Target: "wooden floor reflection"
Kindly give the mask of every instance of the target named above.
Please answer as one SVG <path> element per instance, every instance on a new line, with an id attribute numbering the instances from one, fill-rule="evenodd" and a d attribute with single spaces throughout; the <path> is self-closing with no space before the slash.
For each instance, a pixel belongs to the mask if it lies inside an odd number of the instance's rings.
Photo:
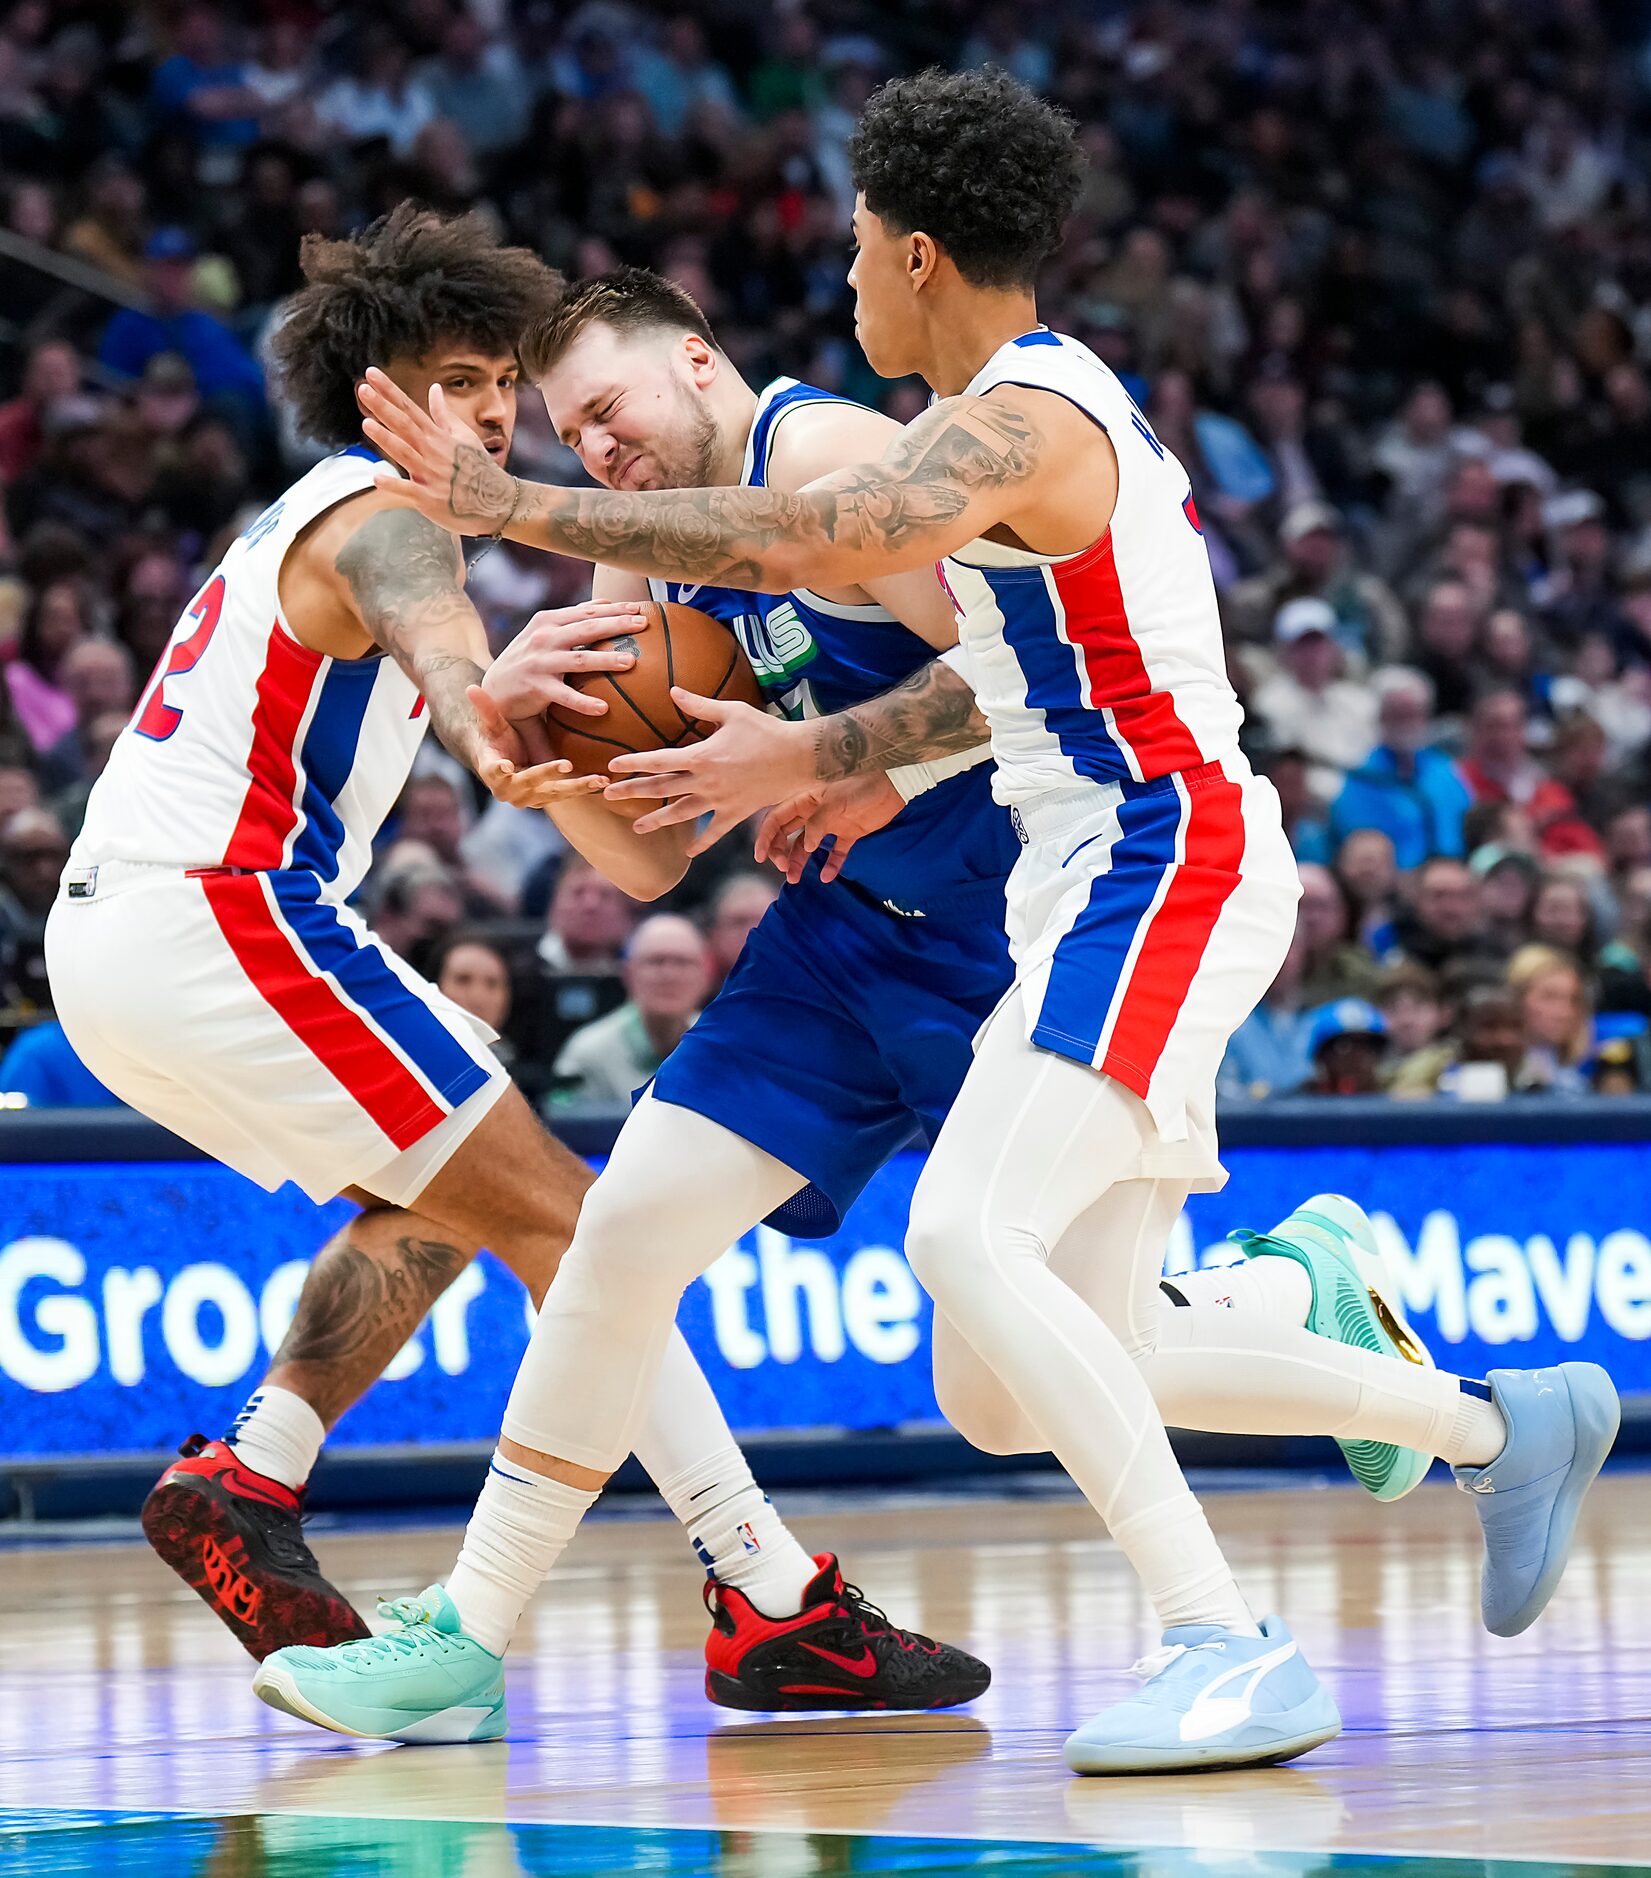
<path id="1" fill-rule="evenodd" d="M 1213 1495 L 1211 1514 L 1256 1608 L 1283 1612 L 1338 1698 L 1349 1727 L 1339 1740 L 1288 1769 L 1190 1779 L 1076 1780 L 1059 1763 L 1063 1733 L 1126 1686 L 1123 1671 L 1148 1640 L 1145 1613 L 1122 1562 L 1077 1502 L 1035 1491 L 1022 1498 L 898 1499 L 812 1511 L 795 1522 L 806 1543 L 840 1550 L 850 1574 L 899 1620 L 966 1643 L 994 1665 L 995 1685 L 971 1711 L 937 1716 L 826 1720 L 735 1717 L 702 1700 L 698 1570 L 669 1520 L 632 1518 L 591 1521 L 524 1628 L 511 1674 L 511 1739 L 493 1748 L 412 1750 L 348 1744 L 263 1709 L 250 1694 L 248 1659 L 139 1545 L 72 1545 L 0 1552 L 0 1809 L 267 1816 L 260 1831 L 303 1843 L 302 1815 L 351 1836 L 339 1821 L 380 1822 L 380 1862 L 350 1869 L 447 1871 L 449 1861 L 398 1863 L 386 1847 L 406 1822 L 539 1822 L 757 1835 L 755 1872 L 838 1869 L 780 1856 L 781 1834 L 894 1835 L 912 1839 L 1075 1844 L 1141 1853 L 1132 1870 L 1184 1869 L 1153 1854 L 1190 1851 L 1200 1868 L 1286 1869 L 1269 1854 L 1359 1854 L 1651 1864 L 1651 1479 L 1626 1471 L 1601 1482 L 1562 1593 L 1531 1634 L 1502 1642 L 1477 1626 L 1477 1526 L 1465 1497 L 1431 1483 L 1399 1507 L 1381 1509 L 1354 1489 L 1294 1487 Z M 451 1564 L 457 1533 L 449 1529 L 320 1535 L 317 1547 L 357 1600 L 417 1588 Z"/>

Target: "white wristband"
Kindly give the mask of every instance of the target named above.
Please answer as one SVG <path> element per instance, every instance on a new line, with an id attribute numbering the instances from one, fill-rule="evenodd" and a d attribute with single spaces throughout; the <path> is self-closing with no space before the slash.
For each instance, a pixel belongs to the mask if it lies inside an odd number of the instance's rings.
<path id="1" fill-rule="evenodd" d="M 905 801 L 910 802 L 913 798 L 934 788 L 940 783 L 989 759 L 991 755 L 991 745 L 989 741 L 964 751 L 955 753 L 932 762 L 911 764 L 887 771 L 888 780 Z"/>

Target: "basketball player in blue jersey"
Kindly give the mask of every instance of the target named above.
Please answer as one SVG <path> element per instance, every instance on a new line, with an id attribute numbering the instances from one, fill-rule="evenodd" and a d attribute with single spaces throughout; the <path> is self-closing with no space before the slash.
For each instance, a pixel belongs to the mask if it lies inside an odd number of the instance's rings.
<path id="1" fill-rule="evenodd" d="M 1276 800 L 1238 753 L 1239 710 L 1225 681 L 1213 587 L 1186 476 L 1101 360 L 1038 322 L 1032 282 L 1078 192 L 1079 158 L 1071 122 L 1002 73 L 928 74 L 886 85 L 868 104 L 854 142 L 857 327 L 870 362 L 888 377 L 921 372 L 937 401 L 880 455 L 798 489 L 568 490 L 520 484 L 445 421 L 439 392 L 424 408 L 376 374 L 363 394 L 370 439 L 405 472 L 398 498 L 459 533 L 496 534 L 653 578 L 820 594 L 943 561 L 972 684 L 992 740 L 996 799 L 1013 809 L 1021 844 L 1007 899 L 1016 980 L 987 1026 L 918 1185 L 907 1251 L 956 1350 L 948 1411 L 962 1424 L 1014 1425 L 1063 1461 L 1141 1580 L 1165 1633 L 1140 1690 L 1076 1729 L 1065 1755 L 1078 1772 L 1177 1771 L 1287 1760 L 1336 1734 L 1341 1717 L 1279 1618 L 1252 1615 L 1172 1455 L 1163 1422 L 1393 1442 L 1444 1456 L 1472 1494 L 1486 1540 L 1481 1612 L 1492 1631 L 1513 1635 L 1535 1620 L 1558 1584 L 1583 1496 L 1615 1436 L 1616 1392 L 1595 1365 L 1496 1371 L 1485 1385 L 1370 1354 L 1253 1313 L 1161 1309 L 1157 1281 L 1168 1224 L 1189 1188 L 1219 1178 L 1210 1096 L 1223 1045 L 1268 984 L 1289 942 L 1297 888 Z M 420 1692 L 419 1727 L 490 1696 L 500 1672 L 476 1626 L 498 1636 L 624 1453 L 660 1363 L 679 1292 L 742 1228 L 804 1187 L 801 1171 L 706 1117 L 649 1095 L 635 1107 L 584 1210 L 515 1385 L 498 1454 L 447 1590 L 408 1604 L 395 1667 L 358 1647 L 274 1658 L 297 1711 L 337 1726 Z M 898 689 L 892 706 L 865 705 L 797 728 L 736 711 L 679 773 L 731 797 L 740 747 L 812 749 L 817 780 L 933 757 L 963 734 L 915 735 Z M 1323 1266 L 1293 1231 L 1313 1298 Z"/>

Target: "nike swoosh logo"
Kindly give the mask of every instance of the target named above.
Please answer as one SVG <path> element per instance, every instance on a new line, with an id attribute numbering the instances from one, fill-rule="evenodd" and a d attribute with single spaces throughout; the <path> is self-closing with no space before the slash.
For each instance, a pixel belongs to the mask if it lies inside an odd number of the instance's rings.
<path id="1" fill-rule="evenodd" d="M 868 1645 L 863 1648 L 858 1660 L 846 1657 L 828 1649 L 805 1642 L 802 1646 L 821 1658 L 860 1678 L 869 1678 L 876 1673 L 876 1660 Z"/>
<path id="2" fill-rule="evenodd" d="M 679 586 L 677 600 L 678 604 L 689 604 L 701 589 L 701 584 Z"/>

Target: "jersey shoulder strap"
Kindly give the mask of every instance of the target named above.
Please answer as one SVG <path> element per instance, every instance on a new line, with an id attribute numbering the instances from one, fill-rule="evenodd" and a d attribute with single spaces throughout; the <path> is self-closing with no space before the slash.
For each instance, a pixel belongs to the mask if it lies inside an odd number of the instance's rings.
<path id="1" fill-rule="evenodd" d="M 275 557 L 277 568 L 297 536 L 311 522 L 347 498 L 372 488 L 383 459 L 362 444 L 338 452 L 317 464 L 271 504 L 247 528 L 228 551 L 232 557 L 258 550 Z"/>
<path id="2" fill-rule="evenodd" d="M 804 405 L 856 403 L 838 394 L 783 377 L 771 381 L 758 395 L 757 408 L 748 438 L 742 471 L 742 484 L 753 487 L 765 487 L 775 431 L 786 416 Z"/>

